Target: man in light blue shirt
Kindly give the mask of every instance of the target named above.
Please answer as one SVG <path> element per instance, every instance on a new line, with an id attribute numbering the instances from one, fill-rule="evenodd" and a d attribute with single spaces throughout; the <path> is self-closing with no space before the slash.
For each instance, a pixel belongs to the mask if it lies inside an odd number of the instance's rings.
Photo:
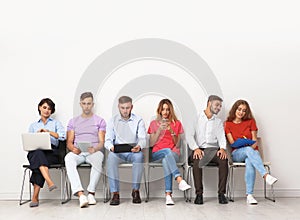
<path id="1" fill-rule="evenodd" d="M 107 125 L 105 140 L 105 148 L 110 151 L 107 161 L 107 166 L 110 189 L 109 191 L 113 193 L 113 197 L 109 205 L 120 205 L 119 186 L 119 174 L 118 167 L 120 163 L 125 162 L 129 162 L 133 163 L 132 178 L 132 191 L 133 203 L 141 203 L 141 199 L 139 193 L 140 184 L 143 170 L 143 154 L 140 150 L 146 147 L 146 131 L 145 124 L 142 118 L 132 113 L 131 112 L 133 107 L 131 98 L 127 96 L 123 96 L 119 98 L 118 108 L 120 113 L 111 118 Z M 118 153 L 114 152 L 114 148 L 116 144 L 128 144 L 133 142 L 135 146 L 131 150 L 131 152 L 126 152 Z"/>

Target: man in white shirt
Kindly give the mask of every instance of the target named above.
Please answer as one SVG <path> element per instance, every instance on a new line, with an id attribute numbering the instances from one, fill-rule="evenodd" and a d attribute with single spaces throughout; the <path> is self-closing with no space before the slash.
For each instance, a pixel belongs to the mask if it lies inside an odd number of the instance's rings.
<path id="1" fill-rule="evenodd" d="M 223 100 L 219 97 L 215 95 L 209 96 L 206 109 L 200 113 L 191 131 L 189 132 L 188 139 L 189 148 L 193 151 L 192 157 L 193 165 L 193 173 L 196 196 L 194 203 L 197 204 L 203 204 L 203 192 L 202 171 L 202 167 L 208 163 L 211 162 L 217 165 L 219 169 L 218 198 L 219 202 L 221 204 L 226 204 L 229 202 L 225 196 L 226 190 L 226 186 L 228 171 L 228 166 L 226 150 L 226 141 L 224 129 L 221 119 L 217 118 L 216 116 L 221 109 Z"/>

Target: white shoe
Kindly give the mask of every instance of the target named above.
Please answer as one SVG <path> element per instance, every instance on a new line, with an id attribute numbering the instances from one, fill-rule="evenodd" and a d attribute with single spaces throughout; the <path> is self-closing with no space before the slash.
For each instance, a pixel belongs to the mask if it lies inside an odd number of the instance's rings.
<path id="1" fill-rule="evenodd" d="M 88 201 L 88 205 L 95 205 L 97 203 L 95 199 L 94 195 L 89 193 L 87 197 Z"/>
<path id="2" fill-rule="evenodd" d="M 191 188 L 191 186 L 187 184 L 185 180 L 181 180 L 179 184 L 179 190 L 183 191 L 187 190 Z"/>
<path id="3" fill-rule="evenodd" d="M 247 197 L 247 203 L 251 205 L 256 205 L 258 203 L 257 200 L 256 201 L 252 194 L 248 194 Z"/>
<path id="4" fill-rule="evenodd" d="M 89 204 L 87 197 L 84 195 L 83 195 L 79 196 L 80 209 L 81 208 L 88 206 L 88 202 Z"/>
<path id="5" fill-rule="evenodd" d="M 175 204 L 171 196 L 169 195 L 167 195 L 166 198 L 166 205 L 174 205 Z"/>
<path id="6" fill-rule="evenodd" d="M 274 177 L 269 174 L 268 173 L 265 179 L 266 183 L 270 185 L 272 185 L 278 181 L 278 179 Z"/>

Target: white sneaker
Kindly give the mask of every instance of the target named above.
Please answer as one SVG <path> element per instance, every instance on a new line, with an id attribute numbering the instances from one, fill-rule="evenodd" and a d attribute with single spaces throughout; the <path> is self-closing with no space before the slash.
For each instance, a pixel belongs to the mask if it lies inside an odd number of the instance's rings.
<path id="1" fill-rule="evenodd" d="M 187 184 L 185 180 L 181 180 L 181 182 L 179 184 L 179 190 L 183 191 L 187 190 L 191 188 L 191 186 Z"/>
<path id="2" fill-rule="evenodd" d="M 96 203 L 96 201 L 94 195 L 89 193 L 87 197 L 88 201 L 88 205 L 95 205 Z"/>
<path id="3" fill-rule="evenodd" d="M 87 197 L 85 195 L 81 195 L 79 198 L 80 208 L 82 208 L 88 206 L 88 202 L 89 204 Z"/>
<path id="4" fill-rule="evenodd" d="M 167 195 L 166 198 L 166 205 L 174 205 L 175 204 L 171 196 L 169 195 Z"/>
<path id="5" fill-rule="evenodd" d="M 256 201 L 252 194 L 248 194 L 247 197 L 247 203 L 251 205 L 256 205 L 258 203 L 257 200 Z"/>
<path id="6" fill-rule="evenodd" d="M 278 179 L 274 177 L 269 174 L 268 173 L 265 180 L 267 184 L 272 185 L 278 181 Z"/>

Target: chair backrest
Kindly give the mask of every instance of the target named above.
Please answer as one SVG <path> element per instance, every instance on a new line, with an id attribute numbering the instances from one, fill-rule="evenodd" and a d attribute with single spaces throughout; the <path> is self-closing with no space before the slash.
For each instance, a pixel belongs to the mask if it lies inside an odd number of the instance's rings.
<path id="1" fill-rule="evenodd" d="M 64 157 L 65 157 L 67 152 L 66 147 L 66 140 L 59 140 L 58 151 L 59 149 L 58 154 L 59 152 L 58 156 L 59 158 L 59 163 L 61 164 L 65 164 Z"/>

